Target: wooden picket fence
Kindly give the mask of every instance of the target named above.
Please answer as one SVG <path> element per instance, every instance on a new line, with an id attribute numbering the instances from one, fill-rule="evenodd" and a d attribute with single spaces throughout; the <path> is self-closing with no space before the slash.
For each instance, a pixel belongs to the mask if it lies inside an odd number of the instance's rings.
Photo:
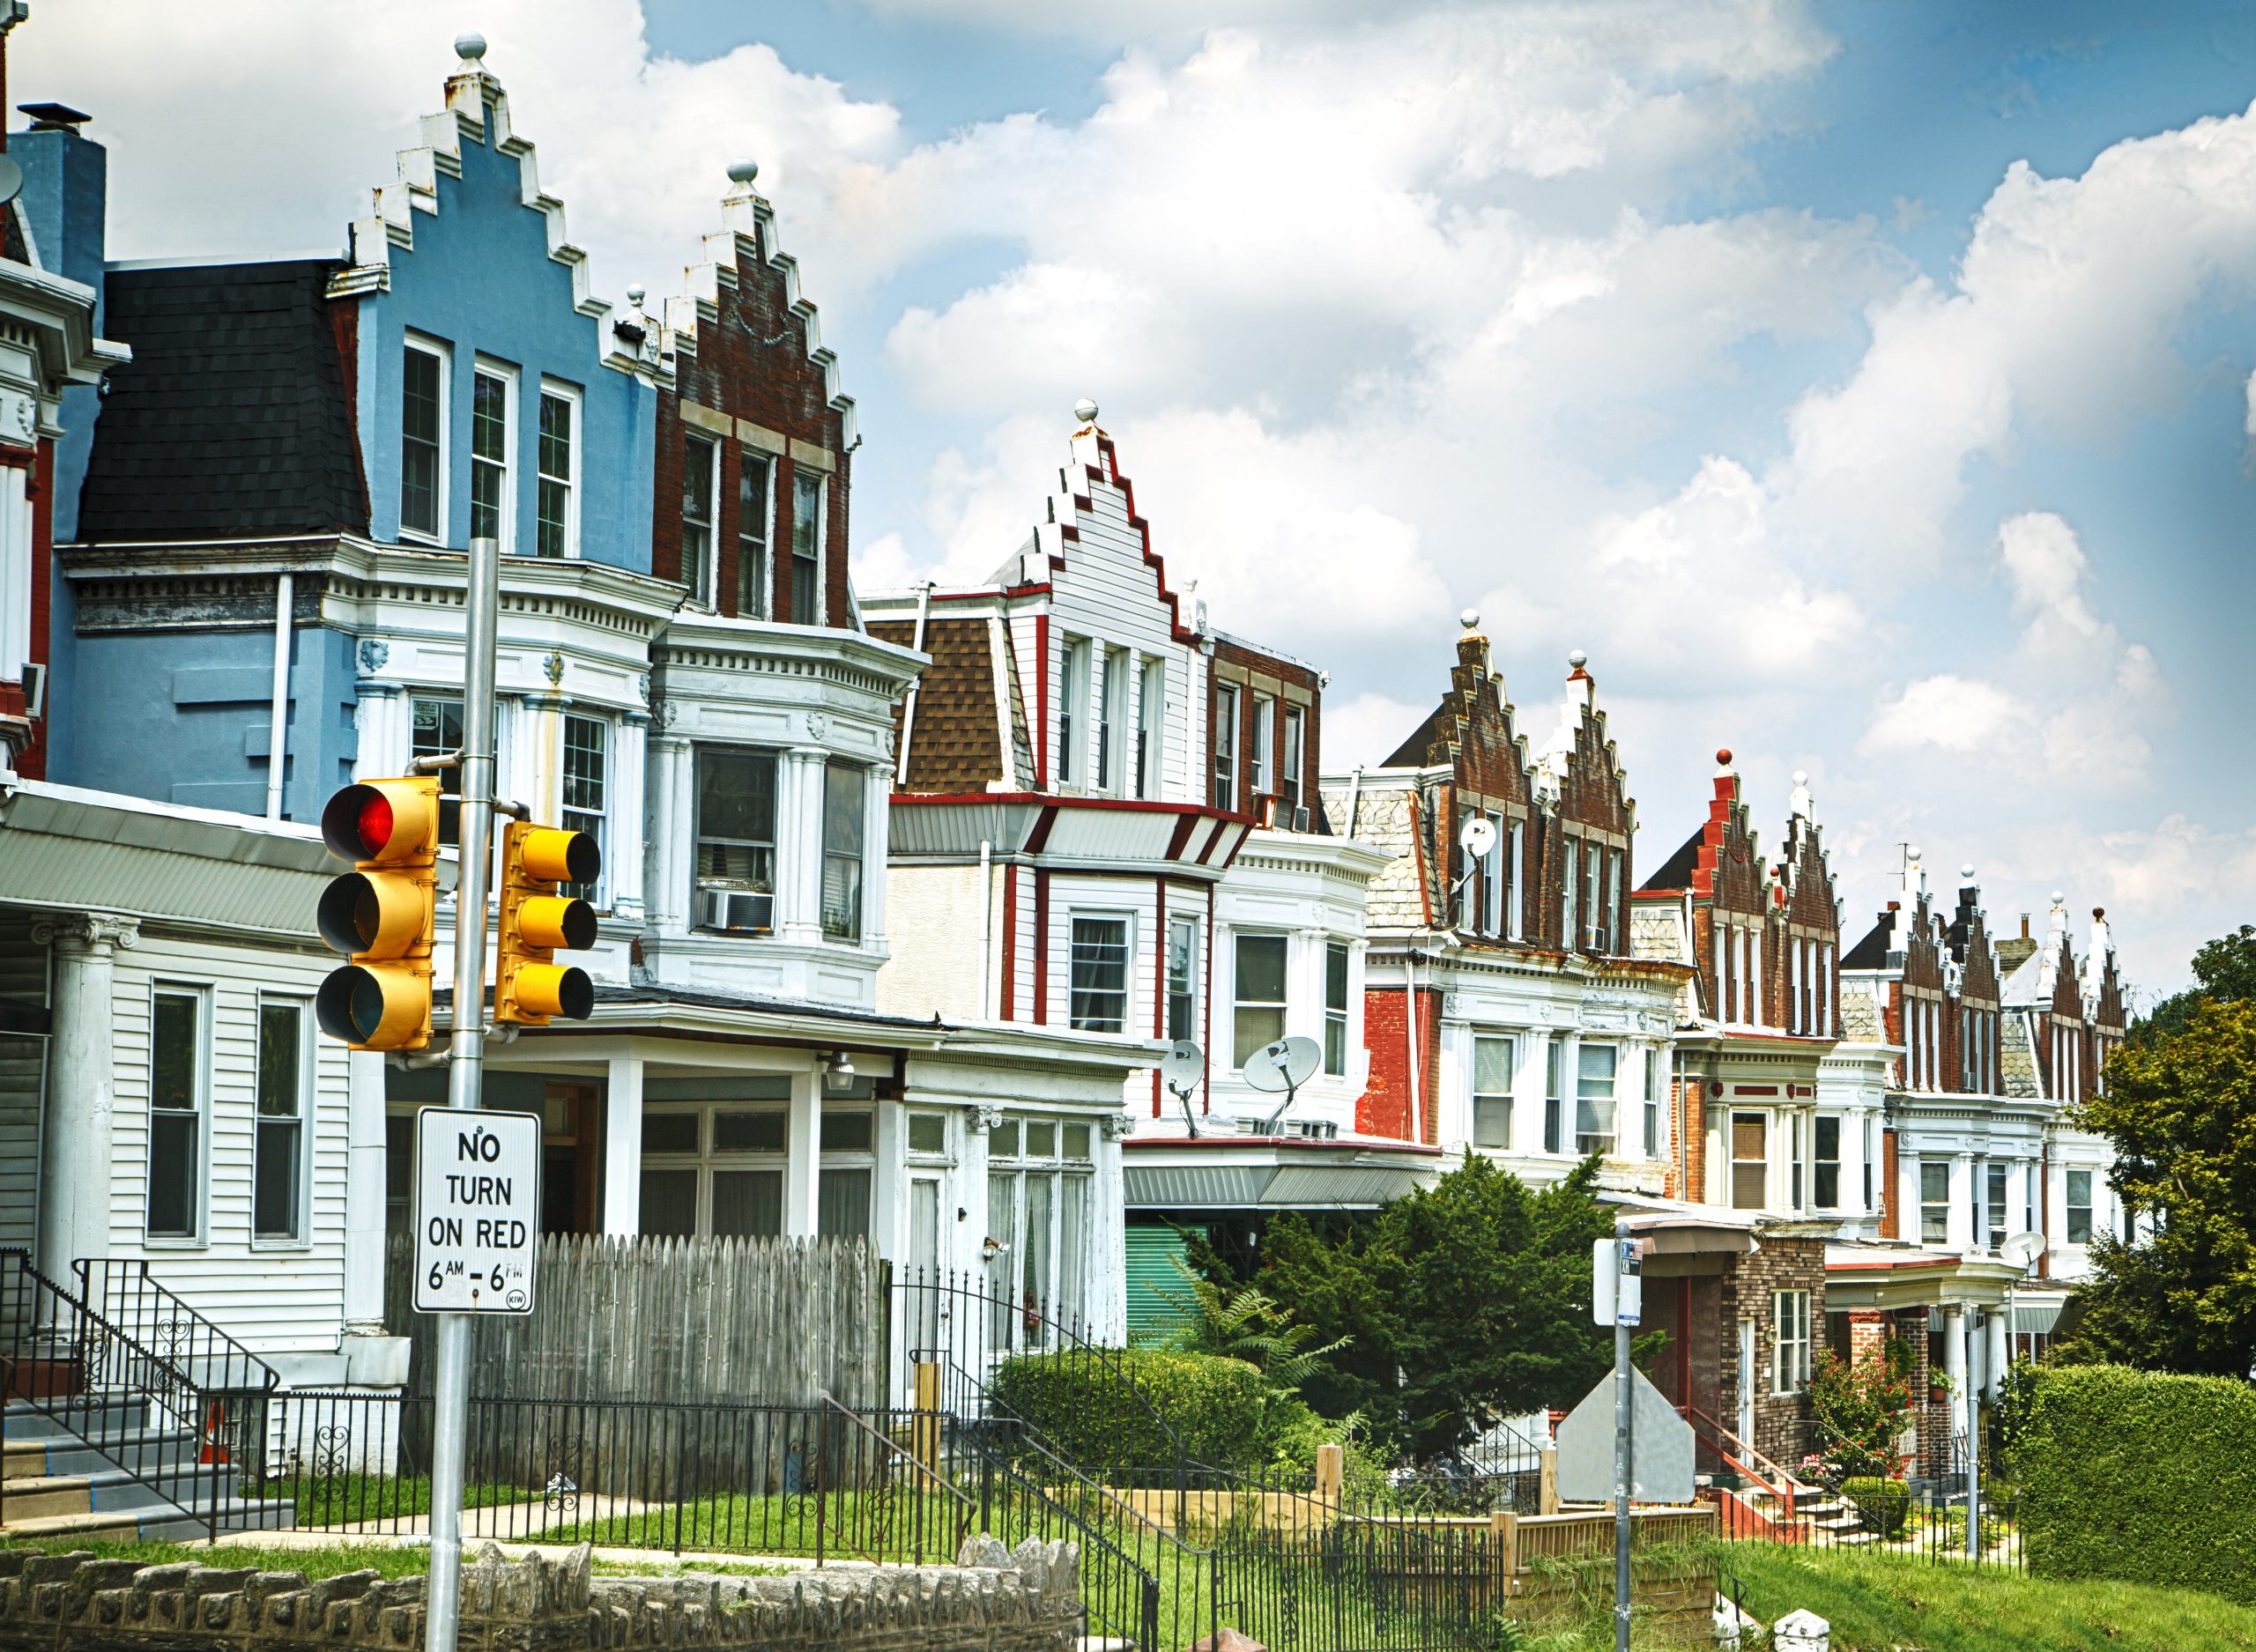
<path id="1" fill-rule="evenodd" d="M 851 1408 L 884 1404 L 887 1370 L 887 1278 L 874 1248 L 863 1240 L 620 1238 L 555 1235 L 539 1241 L 535 1310 L 527 1316 L 480 1316 L 472 1334 L 471 1392 L 482 1397 L 591 1401 L 624 1399 L 812 1407 L 825 1391 Z M 391 1241 L 387 1272 L 387 1326 L 413 1341 L 409 1392 L 431 1392 L 435 1320 L 411 1310 L 412 1244 L 403 1235 Z"/>

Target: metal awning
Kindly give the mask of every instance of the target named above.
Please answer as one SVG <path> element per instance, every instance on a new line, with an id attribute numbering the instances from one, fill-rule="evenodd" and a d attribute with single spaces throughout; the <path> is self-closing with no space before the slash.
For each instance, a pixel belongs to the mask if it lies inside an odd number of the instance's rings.
<path id="1" fill-rule="evenodd" d="M 2013 1305 L 2013 1330 L 2017 1334 L 2050 1335 L 2054 1330 L 2066 1303 L 2066 1297 L 2061 1295 L 2016 1296 Z"/>

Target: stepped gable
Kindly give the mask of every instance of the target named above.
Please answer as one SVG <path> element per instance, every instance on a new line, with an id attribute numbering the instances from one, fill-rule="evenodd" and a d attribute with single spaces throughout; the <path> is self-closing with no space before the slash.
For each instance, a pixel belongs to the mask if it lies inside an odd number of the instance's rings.
<path id="1" fill-rule="evenodd" d="M 1986 926 L 1986 914 L 1979 903 L 1979 891 L 1973 882 L 1973 867 L 1963 868 L 1958 903 L 1946 933 L 1946 942 L 1956 972 L 1956 995 L 1971 1007 L 1994 1008 L 1999 1004 L 2001 983 L 1994 949 Z"/>
<path id="2" fill-rule="evenodd" d="M 1149 524 L 1136 508 L 1132 481 L 1119 468 L 1116 441 L 1095 422 L 1098 410 L 1093 402 L 1083 402 L 1074 410 L 1080 421 L 1072 439 L 1072 462 L 1058 471 L 1058 490 L 1045 499 L 1045 520 L 1036 524 L 1026 546 L 998 571 L 997 582 L 1013 589 L 1045 584 L 1051 572 L 1066 567 L 1072 550 L 1099 531 L 1117 541 L 1124 535 L 1154 579 L 1154 599 L 1167 610 L 1173 640 L 1196 648 L 1207 639 L 1204 603 L 1196 604 L 1191 624 L 1184 621 L 1182 597 L 1169 587 L 1164 559 L 1154 547 Z"/>
<path id="3" fill-rule="evenodd" d="M 324 294 L 338 264 L 327 259 L 113 270 L 106 278 L 106 330 L 132 347 L 133 359 L 113 367 L 81 493 L 78 538 L 90 544 L 369 530 L 369 500 L 355 433 L 346 361 L 352 311 L 329 304 Z"/>
<path id="4" fill-rule="evenodd" d="M 1777 867 L 1772 897 L 1791 945 L 1817 943 L 1837 954 L 1841 909 L 1836 878 L 1829 867 L 1806 772 L 1796 772 L 1783 858 Z M 1777 1023 L 1803 1033 L 1838 1026 L 1838 969 L 1826 971 L 1825 981 L 1832 1004 L 1798 1006 L 1789 1002 L 1798 988 L 1795 966 L 1770 966 L 1774 990 L 1783 1011 Z M 1815 965 L 1802 972 L 1801 986 L 1807 987 Z"/>
<path id="5" fill-rule="evenodd" d="M 397 152 L 396 179 L 373 188 L 373 211 L 350 226 L 350 258 L 329 278 L 326 294 L 332 298 L 352 298 L 392 288 L 394 256 L 414 253 L 416 216 L 441 217 L 449 185 L 460 186 L 465 143 L 485 147 L 517 163 L 519 202 L 525 211 L 540 214 L 549 256 L 569 271 L 573 308 L 593 322 L 596 359 L 602 366 L 660 383 L 671 380 L 671 364 L 663 359 L 658 331 L 636 313 L 615 314 L 612 304 L 591 294 L 587 254 L 567 238 L 563 203 L 539 185 L 535 145 L 514 134 L 507 93 L 483 64 L 484 41 L 467 34 L 455 43 L 463 67 L 445 81 L 445 110 L 420 118 L 421 144 Z"/>
<path id="6" fill-rule="evenodd" d="M 1573 939 L 1559 933 L 1564 922 L 1565 826 L 1574 825 L 1620 850 L 1622 859 L 1613 898 L 1625 914 L 1634 880 L 1635 801 L 1627 795 L 1626 776 L 1583 653 L 1571 653 L 1562 719 L 1531 770 L 1532 792 L 1537 804 L 1547 806 L 1541 837 L 1540 893 L 1528 930 L 1530 937 L 1562 949 L 1573 946 Z"/>
<path id="7" fill-rule="evenodd" d="M 2103 907 L 2093 907 L 2090 948 L 2086 959 L 2083 978 L 2086 1016 L 2096 1032 L 2119 1035 L 2127 1026 L 2127 1015 L 2111 933 Z"/>

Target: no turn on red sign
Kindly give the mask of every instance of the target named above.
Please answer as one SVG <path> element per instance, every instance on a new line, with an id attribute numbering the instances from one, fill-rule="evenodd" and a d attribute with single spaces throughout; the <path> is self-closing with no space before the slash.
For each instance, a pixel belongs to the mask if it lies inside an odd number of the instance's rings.
<path id="1" fill-rule="evenodd" d="M 429 1107 L 418 1111 L 416 1130 L 414 1308 L 418 1312 L 525 1314 L 532 1309 L 540 1189 L 542 1120 L 538 1115 Z"/>

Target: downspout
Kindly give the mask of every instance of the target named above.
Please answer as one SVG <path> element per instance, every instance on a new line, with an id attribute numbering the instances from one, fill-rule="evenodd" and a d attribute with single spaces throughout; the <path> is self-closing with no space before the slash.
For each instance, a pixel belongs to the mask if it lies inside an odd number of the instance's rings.
<path id="1" fill-rule="evenodd" d="M 992 939 L 994 893 L 992 880 L 992 841 L 983 838 L 980 844 L 980 879 L 982 900 L 980 1019 L 983 1022 L 990 1019 L 990 999 L 992 972 Z"/>
<path id="2" fill-rule="evenodd" d="M 906 789 L 910 747 L 922 674 L 921 670 L 909 685 L 905 701 L 896 768 L 896 784 Z M 918 603 L 912 647 L 921 654 L 924 648 L 930 599 L 934 582 L 926 579 L 918 587 Z M 985 863 L 983 845 L 983 867 Z"/>
<path id="3" fill-rule="evenodd" d="M 1418 1006 L 1415 974 L 1415 944 L 1406 945 L 1404 964 L 1406 984 L 1406 1038 L 1407 1045 L 1409 1108 L 1406 1121 L 1410 1142 L 1421 1145 L 1421 1122 L 1420 1043 L 1417 1033 Z"/>
<path id="4" fill-rule="evenodd" d="M 1355 837 L 1362 767 L 1358 764 L 1352 772 L 1346 816 L 1344 836 L 1351 840 Z"/>
<path id="5" fill-rule="evenodd" d="M 282 819 L 293 595 L 293 574 L 285 570 L 277 575 L 268 774 L 264 818 L 277 821 Z"/>

